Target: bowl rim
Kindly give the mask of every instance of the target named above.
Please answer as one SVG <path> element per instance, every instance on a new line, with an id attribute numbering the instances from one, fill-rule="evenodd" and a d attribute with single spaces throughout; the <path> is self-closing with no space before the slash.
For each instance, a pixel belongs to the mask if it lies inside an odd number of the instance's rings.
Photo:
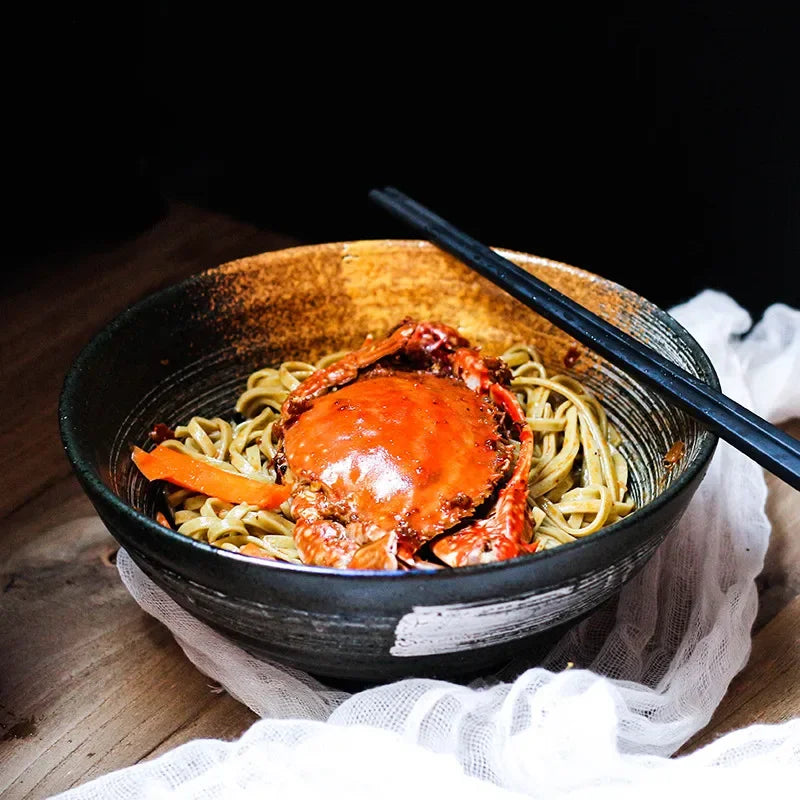
<path id="1" fill-rule="evenodd" d="M 87 493 L 89 488 L 117 512 L 135 524 L 144 526 L 153 534 L 168 537 L 187 552 L 210 554 L 237 563 L 252 565 L 288 572 L 299 579 L 325 577 L 336 579 L 403 580 L 447 581 L 462 575 L 488 574 L 514 567 L 531 567 L 553 559 L 567 559 L 580 550 L 599 546 L 599 542 L 635 526 L 673 500 L 707 467 L 718 442 L 718 435 L 700 425 L 699 434 L 700 445 L 694 457 L 677 479 L 646 505 L 636 508 L 627 516 L 589 536 L 552 548 L 506 560 L 451 569 L 381 570 L 359 570 L 258 560 L 195 540 L 161 524 L 132 507 L 108 487 L 82 453 L 78 434 L 67 410 L 78 398 L 77 389 L 81 374 L 90 364 L 94 353 L 110 337 L 143 310 L 159 305 L 207 276 L 229 272 L 234 265 L 245 265 L 250 259 L 318 251 L 321 247 L 343 250 L 349 246 L 440 250 L 429 241 L 412 239 L 368 239 L 300 245 L 246 256 L 201 271 L 149 294 L 127 307 L 96 333 L 82 348 L 67 372 L 61 389 L 58 406 L 60 434 L 67 457 Z M 614 290 L 643 301 L 646 309 L 688 344 L 704 375 L 700 378 L 716 389 L 720 388 L 719 379 L 710 358 L 692 335 L 673 317 L 652 302 L 612 280 L 575 266 L 516 250 L 493 247 L 499 254 L 521 263 L 553 267 L 591 281 L 600 281 Z"/>

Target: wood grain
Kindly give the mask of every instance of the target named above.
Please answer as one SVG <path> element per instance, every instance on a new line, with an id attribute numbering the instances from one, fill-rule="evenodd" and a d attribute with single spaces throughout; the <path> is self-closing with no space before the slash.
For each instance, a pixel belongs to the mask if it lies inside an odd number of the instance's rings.
<path id="1" fill-rule="evenodd" d="M 0 540 L 2 611 L 0 621 L 0 794 L 3 798 L 44 797 L 96 776 L 126 766 L 193 738 L 237 736 L 255 720 L 254 714 L 227 695 L 214 694 L 208 680 L 191 665 L 165 628 L 142 612 L 120 582 L 113 560 L 117 548 L 72 475 L 56 483 L 5 521 L 6 534 Z M 54 510 L 58 510 L 58 523 L 54 525 Z"/>
<path id="2" fill-rule="evenodd" d="M 116 547 L 73 477 L 58 438 L 56 412 L 58 391 L 68 366 L 86 340 L 121 309 L 146 294 L 201 269 L 245 255 L 294 244 L 289 239 L 260 231 L 228 218 L 184 206 L 175 206 L 159 224 L 119 246 L 72 260 L 27 288 L 0 299 L 0 361 L 4 380 L 3 411 L 7 420 L 26 420 L 26 426 L 0 430 L 0 450 L 15 456 L 0 463 L 0 517 L 4 521 L 0 538 L 0 796 L 9 800 L 46 797 L 104 773 L 159 755 L 184 742 L 203 737 L 236 738 L 256 720 L 252 712 L 215 688 L 191 665 L 165 628 L 143 613 L 122 586 L 112 560 Z M 800 715 L 800 599 L 791 602 L 758 633 L 749 666 L 736 680 L 708 727 L 682 750 L 686 753 L 728 730 L 757 721 L 774 722 Z M 800 494 L 771 479 L 768 512 L 776 525 L 762 587 L 772 603 L 759 622 L 767 622 L 800 588 L 799 558 Z M 790 431 L 800 434 L 800 422 Z"/>

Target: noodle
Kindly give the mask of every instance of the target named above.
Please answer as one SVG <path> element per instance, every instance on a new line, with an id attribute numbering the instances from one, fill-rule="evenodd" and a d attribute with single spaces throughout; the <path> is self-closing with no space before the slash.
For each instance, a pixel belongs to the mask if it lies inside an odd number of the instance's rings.
<path id="1" fill-rule="evenodd" d="M 633 502 L 627 498 L 628 469 L 626 461 L 617 449 L 621 439 L 599 402 L 575 379 L 565 376 L 549 377 L 535 349 L 526 345 L 515 345 L 500 356 L 512 370 L 511 386 L 524 410 L 527 422 L 534 434 L 534 461 L 529 478 L 528 501 L 535 527 L 534 538 L 540 549 L 548 549 L 591 534 L 632 512 Z"/>
<path id="2" fill-rule="evenodd" d="M 632 512 L 633 503 L 628 497 L 628 465 L 618 450 L 620 438 L 599 402 L 576 380 L 564 375 L 549 376 L 534 347 L 516 344 L 500 356 L 512 372 L 511 388 L 519 400 L 534 436 L 534 458 L 529 477 L 528 503 L 534 527 L 533 538 L 539 549 L 547 549 L 588 536 Z M 345 352 L 336 352 L 312 364 L 300 361 L 285 361 L 277 368 L 263 368 L 251 374 L 234 410 L 244 419 L 236 424 L 219 418 L 194 417 L 175 429 L 175 436 L 164 445 L 231 472 L 267 483 L 276 483 L 274 464 L 278 444 L 274 428 L 287 395 L 312 373 L 337 361 Z M 294 563 L 302 563 L 293 538 L 294 524 L 286 501 L 278 511 L 267 511 L 245 503 L 235 504 L 179 488 L 166 495 L 178 532 L 222 549 Z"/>

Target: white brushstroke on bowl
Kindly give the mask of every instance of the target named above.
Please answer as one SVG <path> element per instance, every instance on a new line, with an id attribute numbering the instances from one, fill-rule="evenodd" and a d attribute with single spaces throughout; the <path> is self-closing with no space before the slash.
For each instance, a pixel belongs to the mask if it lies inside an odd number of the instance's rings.
<path id="1" fill-rule="evenodd" d="M 395 629 L 395 642 L 389 652 L 399 657 L 423 656 L 441 653 L 456 652 L 489 646 L 535 633 L 549 627 L 566 616 L 573 616 L 574 604 L 568 600 L 578 587 L 571 585 L 495 603 L 416 606 L 400 619 Z"/>

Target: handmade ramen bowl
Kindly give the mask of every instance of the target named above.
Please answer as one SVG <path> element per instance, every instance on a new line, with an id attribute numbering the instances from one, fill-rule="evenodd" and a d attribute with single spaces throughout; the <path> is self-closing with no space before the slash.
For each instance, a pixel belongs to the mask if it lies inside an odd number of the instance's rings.
<path id="1" fill-rule="evenodd" d="M 61 430 L 66 451 L 83 486 L 105 524 L 139 567 L 181 606 L 257 656 L 331 678 L 378 681 L 416 675 L 458 678 L 495 667 L 517 655 L 531 653 L 547 633 L 585 614 L 612 596 L 642 567 L 679 520 L 706 470 L 717 438 L 617 368 L 585 349 L 569 370 L 563 360 L 574 344 L 565 334 L 433 245 L 416 241 L 369 241 L 316 245 L 261 254 L 214 268 L 147 298 L 120 315 L 83 350 L 66 378 L 60 405 Z M 155 423 L 175 424 L 196 415 L 228 417 L 250 371 L 289 359 L 313 360 L 330 351 L 359 346 L 367 332 L 384 333 L 405 317 L 449 323 L 489 354 L 498 354 L 515 341 L 536 344 L 549 367 L 573 374 L 601 399 L 622 437 L 636 511 L 600 532 L 561 547 L 498 563 L 429 572 L 365 572 L 267 562 L 212 547 L 165 528 L 153 520 L 159 493 L 131 464 L 131 446 L 144 446 Z M 718 380 L 704 351 L 676 321 L 644 299 L 610 281 L 570 266 L 518 252 L 501 253 L 715 387 Z M 684 456 L 672 465 L 664 456 L 677 441 L 685 444 Z"/>

